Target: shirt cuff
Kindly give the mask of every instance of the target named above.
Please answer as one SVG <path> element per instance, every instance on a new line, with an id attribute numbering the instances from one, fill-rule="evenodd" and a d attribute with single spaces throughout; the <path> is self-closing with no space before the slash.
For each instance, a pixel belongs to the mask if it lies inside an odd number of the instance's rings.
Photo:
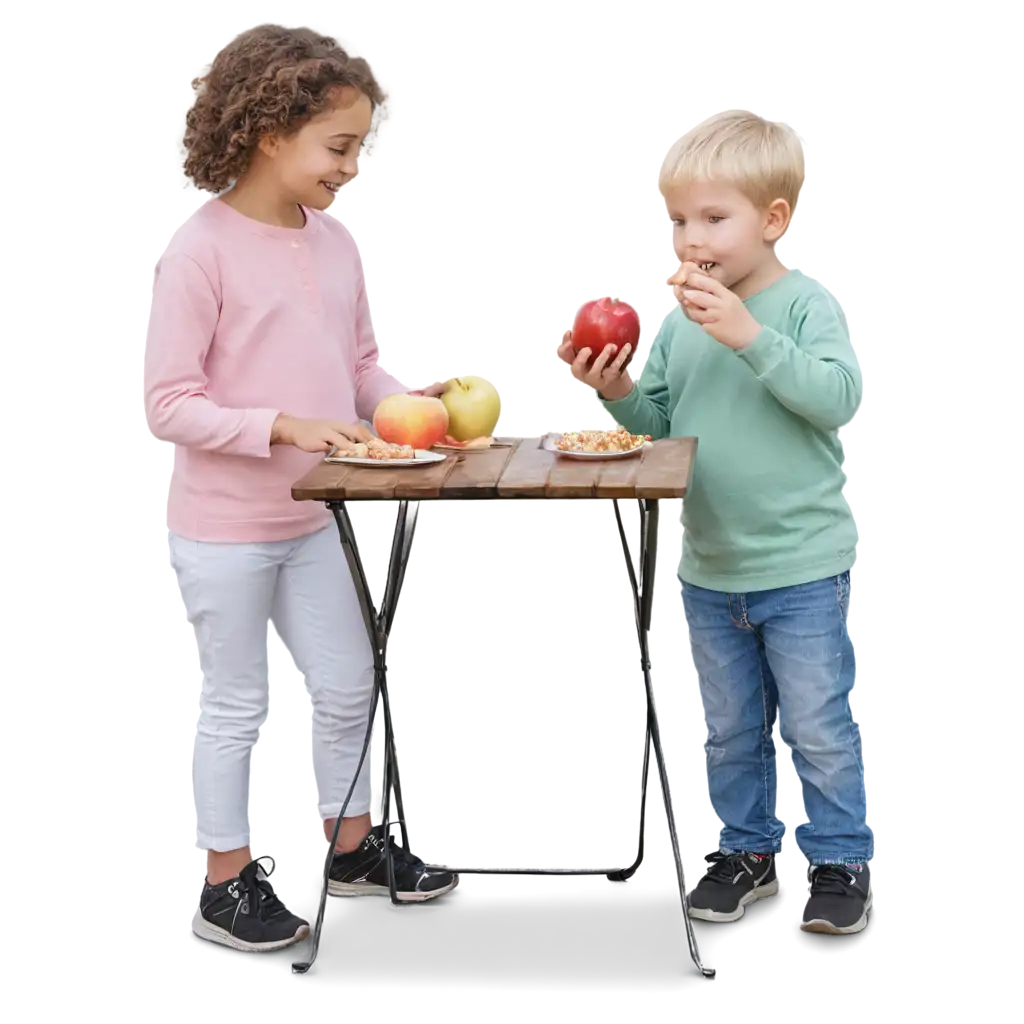
<path id="1" fill-rule="evenodd" d="M 627 415 L 636 408 L 640 398 L 639 389 L 635 381 L 631 390 L 627 395 L 620 399 L 612 400 L 608 400 L 602 397 L 599 392 L 595 392 L 599 401 L 609 413 L 615 416 L 625 413 Z"/>
<path id="2" fill-rule="evenodd" d="M 244 454 L 255 457 L 269 457 L 271 450 L 271 437 L 273 425 L 280 413 L 278 410 L 264 409 L 251 409 L 246 411 L 243 435 Z"/>

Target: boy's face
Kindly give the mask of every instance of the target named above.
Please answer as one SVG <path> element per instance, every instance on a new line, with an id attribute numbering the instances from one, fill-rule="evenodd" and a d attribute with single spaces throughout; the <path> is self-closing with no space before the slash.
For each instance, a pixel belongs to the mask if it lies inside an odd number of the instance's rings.
<path id="1" fill-rule="evenodd" d="M 759 210 L 746 196 L 733 186 L 722 182 L 702 181 L 673 187 L 665 191 L 666 206 L 673 223 L 673 247 L 681 263 L 691 261 L 701 265 L 708 274 L 730 289 L 750 277 L 772 256 L 771 244 L 781 236 L 785 221 L 779 226 L 777 204 L 765 211 Z M 786 208 L 788 220 L 788 203 L 780 202 Z"/>
<path id="2" fill-rule="evenodd" d="M 358 157 L 363 141 L 370 130 L 372 118 L 372 104 L 367 97 L 353 88 L 340 89 L 335 105 L 306 124 L 295 135 L 264 140 L 269 150 L 275 175 L 283 192 L 294 202 L 322 211 L 330 206 L 338 189 L 358 175 Z"/>

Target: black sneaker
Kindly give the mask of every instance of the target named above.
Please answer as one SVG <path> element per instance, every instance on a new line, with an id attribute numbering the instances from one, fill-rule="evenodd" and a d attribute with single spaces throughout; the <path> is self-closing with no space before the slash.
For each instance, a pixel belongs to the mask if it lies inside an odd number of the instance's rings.
<path id="1" fill-rule="evenodd" d="M 257 952 L 271 951 L 289 946 L 305 938 L 309 931 L 308 923 L 290 912 L 275 894 L 268 880 L 274 869 L 274 859 L 266 857 L 251 861 L 236 878 L 216 885 L 205 884 L 192 925 L 193 932 L 201 938 L 244 951 Z M 263 861 L 270 861 L 270 871 L 265 871 Z"/>
<path id="2" fill-rule="evenodd" d="M 802 931 L 840 935 L 857 933 L 865 928 L 872 905 L 869 866 L 864 863 L 850 865 L 840 864 L 812 865 L 808 872 L 811 894 L 803 914 Z"/>
<path id="3" fill-rule="evenodd" d="M 385 854 L 385 831 L 383 825 L 374 827 L 356 850 L 348 854 L 335 853 L 329 875 L 328 893 L 335 896 L 390 895 Z M 398 900 L 408 902 L 419 902 L 438 897 L 452 890 L 458 883 L 458 876 L 448 871 L 429 871 L 421 860 L 404 850 L 393 837 L 389 837 L 395 873 L 395 880 Z"/>
<path id="4" fill-rule="evenodd" d="M 732 922 L 742 917 L 748 905 L 759 899 L 775 895 L 779 889 L 773 854 L 731 853 L 716 852 L 705 857 L 711 867 L 686 899 L 690 918 L 714 922 Z"/>

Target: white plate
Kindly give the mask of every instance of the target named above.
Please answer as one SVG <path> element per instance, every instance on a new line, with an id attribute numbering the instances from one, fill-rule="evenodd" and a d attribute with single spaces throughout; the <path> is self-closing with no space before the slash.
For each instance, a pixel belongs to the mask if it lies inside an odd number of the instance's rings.
<path id="1" fill-rule="evenodd" d="M 366 458 L 360 458 L 335 454 L 328 455 L 323 461 L 333 464 L 341 464 L 354 465 L 373 468 L 393 468 L 429 465 L 445 461 L 446 455 L 421 449 L 414 449 L 415 458 L 409 459 L 387 459 L 383 460 Z"/>
<path id="2" fill-rule="evenodd" d="M 584 461 L 602 461 L 615 460 L 634 457 L 638 455 L 645 449 L 651 447 L 651 442 L 646 442 L 642 445 L 625 452 L 584 452 L 562 451 L 556 447 L 557 440 L 561 437 L 561 433 L 550 433 L 543 438 L 542 447 L 546 450 L 551 451 L 559 457 Z"/>

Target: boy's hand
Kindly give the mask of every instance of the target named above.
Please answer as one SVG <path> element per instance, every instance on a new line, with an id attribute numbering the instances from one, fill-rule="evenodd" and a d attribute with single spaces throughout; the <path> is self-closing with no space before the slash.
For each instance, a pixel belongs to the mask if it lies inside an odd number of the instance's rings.
<path id="1" fill-rule="evenodd" d="M 673 295 L 682 307 L 685 315 L 689 316 L 689 304 L 684 297 L 683 286 L 691 273 L 701 273 L 699 266 L 695 262 L 687 261 L 682 264 L 675 274 L 670 277 L 666 283 L 673 286 Z"/>
<path id="2" fill-rule="evenodd" d="M 576 316 L 573 311 L 552 352 L 555 362 L 568 372 L 569 382 L 583 386 L 585 390 L 595 392 L 612 402 L 624 398 L 633 390 L 634 378 L 627 364 L 635 353 L 631 345 L 627 345 L 611 360 L 606 352 L 598 352 L 591 366 L 587 365 L 593 353 L 587 347 L 579 353 L 572 351 L 572 323 Z M 650 322 L 665 306 L 665 300 L 652 296 L 624 296 L 623 301 L 629 303 L 640 315 L 640 337 L 637 342 L 637 351 L 645 349 L 650 332 Z M 590 296 L 578 296 L 574 306 L 578 309 L 590 300 Z"/>
<path id="3" fill-rule="evenodd" d="M 271 432 L 271 445 L 281 444 L 294 446 L 305 452 L 313 453 L 327 451 L 333 446 L 343 450 L 350 450 L 355 442 L 368 442 L 374 436 L 361 424 L 348 424 L 332 420 L 321 420 L 301 419 L 285 414 L 279 414 L 274 423 Z"/>
<path id="4" fill-rule="evenodd" d="M 715 340 L 736 351 L 746 348 L 759 334 L 761 327 L 737 296 L 714 278 L 700 270 L 696 263 L 687 262 L 666 282 L 673 286 L 674 295 L 681 304 L 685 315 L 692 321 L 698 324 Z"/>
<path id="5" fill-rule="evenodd" d="M 572 332 L 566 327 L 553 353 L 557 365 L 568 370 L 569 382 L 583 386 L 584 390 L 597 392 L 603 398 L 613 401 L 626 397 L 633 389 L 633 375 L 625 365 L 632 349 L 629 345 L 623 346 L 609 363 L 609 357 L 614 348 L 610 345 L 597 355 L 594 361 L 590 362 L 591 352 L 589 348 L 582 349 L 579 354 L 572 350 Z"/>

